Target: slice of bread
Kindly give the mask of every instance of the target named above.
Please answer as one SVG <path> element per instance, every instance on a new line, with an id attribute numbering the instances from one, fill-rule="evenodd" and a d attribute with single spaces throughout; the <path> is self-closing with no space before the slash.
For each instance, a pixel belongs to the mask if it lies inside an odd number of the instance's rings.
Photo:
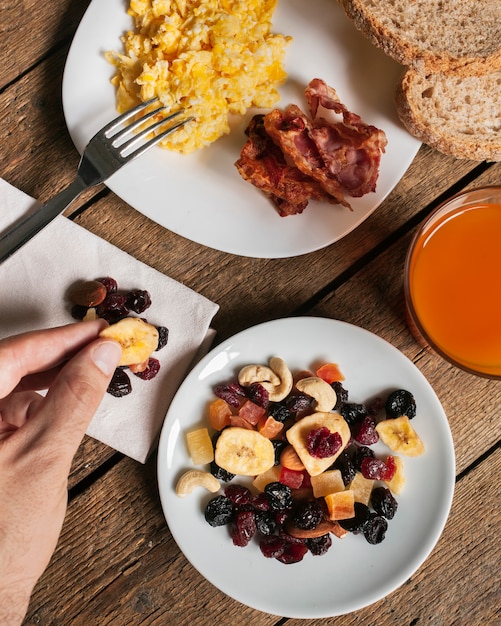
<path id="1" fill-rule="evenodd" d="M 452 72 L 465 76 L 492 72 L 501 68 L 501 0 L 339 0 L 346 13 L 353 21 L 356 27 L 377 46 L 398 62 L 427 74 L 433 72 Z"/>
<path id="2" fill-rule="evenodd" d="M 409 68 L 405 74 L 397 90 L 396 97 L 397 110 L 400 118 L 410 133 L 421 141 L 446 154 L 461 158 L 482 161 L 501 161 L 501 70 L 480 76 L 459 77 L 454 75 L 440 73 L 427 75 Z"/>

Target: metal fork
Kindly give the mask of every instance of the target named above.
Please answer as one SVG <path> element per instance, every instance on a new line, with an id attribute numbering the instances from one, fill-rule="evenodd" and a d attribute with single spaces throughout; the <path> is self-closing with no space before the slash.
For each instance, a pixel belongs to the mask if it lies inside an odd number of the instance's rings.
<path id="1" fill-rule="evenodd" d="M 144 153 L 174 131 L 193 119 L 189 117 L 176 122 L 150 139 L 146 139 L 154 130 L 159 129 L 165 124 L 173 120 L 183 113 L 182 109 L 150 124 L 136 134 L 133 132 L 165 109 L 156 97 L 135 107 L 112 121 L 95 134 L 87 145 L 82 155 L 74 181 L 53 198 L 23 219 L 0 237 L 0 265 L 60 214 L 85 190 L 103 182 L 125 165 Z M 159 106 L 123 127 L 123 124 L 155 103 Z"/>

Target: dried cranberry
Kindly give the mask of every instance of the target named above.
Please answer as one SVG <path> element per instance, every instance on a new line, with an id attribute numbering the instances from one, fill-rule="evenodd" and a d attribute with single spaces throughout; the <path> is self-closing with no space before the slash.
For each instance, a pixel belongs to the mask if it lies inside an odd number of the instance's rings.
<path id="1" fill-rule="evenodd" d="M 231 484 L 226 487 L 224 491 L 225 496 L 234 504 L 247 504 L 251 502 L 253 498 L 251 491 L 246 487 L 242 485 L 235 484 Z"/>
<path id="2" fill-rule="evenodd" d="M 160 363 L 158 359 L 151 357 L 148 360 L 148 364 L 146 369 L 140 372 L 135 372 L 135 375 L 143 380 L 150 380 L 155 377 L 158 373 L 160 369 Z"/>
<path id="3" fill-rule="evenodd" d="M 376 458 L 365 457 L 361 464 L 361 471 L 363 476 L 368 479 L 375 480 L 383 480 L 387 481 L 392 479 L 396 470 L 396 466 L 392 457 L 388 457 L 389 463 L 385 463 L 383 460 Z"/>
<path id="4" fill-rule="evenodd" d="M 132 387 L 130 379 L 127 373 L 121 368 L 117 368 L 114 373 L 112 378 L 108 386 L 107 391 L 109 394 L 117 398 L 125 396 L 131 393 Z"/>
<path id="5" fill-rule="evenodd" d="M 244 511 L 240 511 L 235 515 L 230 528 L 230 532 L 234 545 L 241 547 L 246 547 L 256 532 L 256 525 L 255 514 L 253 511 L 245 510 Z"/>
<path id="6" fill-rule="evenodd" d="M 329 534 L 325 534 L 314 538 L 310 538 L 306 540 L 306 545 L 312 554 L 316 556 L 321 556 L 325 554 L 329 549 L 332 545 L 332 540 Z"/>
<path id="7" fill-rule="evenodd" d="M 371 544 L 379 544 L 384 540 L 386 531 L 388 527 L 387 521 L 381 516 L 375 513 L 371 513 L 364 527 L 363 532 L 365 539 Z"/>
<path id="8" fill-rule="evenodd" d="M 332 433 L 327 427 L 322 427 L 317 429 L 313 429 L 308 433 L 307 442 L 307 449 L 310 455 L 319 458 L 326 458 L 334 455 L 340 448 L 342 444 L 341 436 L 336 432 Z"/>
<path id="9" fill-rule="evenodd" d="M 324 518 L 323 512 L 317 501 L 314 500 L 300 503 L 294 512 L 293 519 L 295 525 L 299 528 L 305 530 L 312 530 L 316 528 Z"/>
<path id="10" fill-rule="evenodd" d="M 305 394 L 290 394 L 286 400 L 286 406 L 290 412 L 296 417 L 299 417 L 305 413 L 310 411 L 313 402 L 313 398 Z"/>
<path id="11" fill-rule="evenodd" d="M 222 526 L 228 524 L 232 518 L 233 514 L 233 506 L 230 500 L 222 494 L 211 499 L 206 506 L 204 513 L 205 520 L 213 527 Z"/>
<path id="12" fill-rule="evenodd" d="M 275 557 L 278 561 L 284 564 L 290 564 L 300 562 L 308 551 L 308 548 L 304 542 L 298 543 L 292 543 L 286 542 L 283 552 L 279 556 Z"/>
<path id="13" fill-rule="evenodd" d="M 159 334 L 158 344 L 156 350 L 160 350 L 167 345 L 168 341 L 169 334 L 169 330 L 167 327 L 163 326 L 157 326 L 158 336 Z"/>
<path id="14" fill-rule="evenodd" d="M 352 457 L 354 465 L 356 470 L 361 471 L 361 466 L 363 459 L 367 457 L 371 458 L 375 458 L 375 452 L 370 448 L 366 446 L 360 446 L 355 449 Z"/>
<path id="15" fill-rule="evenodd" d="M 368 415 L 362 421 L 355 424 L 351 427 L 352 437 L 359 443 L 367 446 L 375 444 L 379 440 L 379 436 L 376 430 L 376 422 L 372 416 Z"/>
<path id="16" fill-rule="evenodd" d="M 246 396 L 254 403 L 259 406 L 263 408 L 267 408 L 269 401 L 269 393 L 261 384 L 257 383 L 251 383 L 246 389 Z"/>
<path id="17" fill-rule="evenodd" d="M 388 519 L 393 519 L 399 505 L 389 489 L 384 487 L 375 487 L 371 493 L 371 505 L 376 513 Z"/>
<path id="18" fill-rule="evenodd" d="M 151 306 L 151 297 L 148 291 L 144 290 L 135 289 L 128 292 L 126 296 L 126 300 L 128 308 L 138 314 L 143 312 Z"/>
<path id="19" fill-rule="evenodd" d="M 99 283 L 100 282 L 105 286 L 108 294 L 116 293 L 118 289 L 118 285 L 116 280 L 114 278 L 110 277 L 106 277 L 97 279 Z"/>
<path id="20" fill-rule="evenodd" d="M 276 558 L 282 554 L 285 548 L 285 541 L 281 538 L 277 536 L 271 535 L 273 536 L 266 536 L 262 538 L 259 544 L 260 549 L 263 555 L 267 558 Z"/>
<path id="21" fill-rule="evenodd" d="M 260 493 L 254 496 L 253 495 L 252 503 L 253 507 L 258 511 L 268 511 L 270 507 L 269 504 L 268 500 L 265 494 L 264 493 Z"/>
<path id="22" fill-rule="evenodd" d="M 244 388 L 237 383 L 229 383 L 227 384 L 222 384 L 218 385 L 214 388 L 214 392 L 217 397 L 224 400 L 231 406 L 235 407 L 239 407 L 241 403 L 242 398 L 246 397 Z"/>
<path id="23" fill-rule="evenodd" d="M 124 295 L 116 293 L 110 293 L 105 299 L 96 309 L 98 316 L 106 320 L 111 324 L 115 323 L 129 315 L 129 310 L 126 304 L 126 298 Z"/>

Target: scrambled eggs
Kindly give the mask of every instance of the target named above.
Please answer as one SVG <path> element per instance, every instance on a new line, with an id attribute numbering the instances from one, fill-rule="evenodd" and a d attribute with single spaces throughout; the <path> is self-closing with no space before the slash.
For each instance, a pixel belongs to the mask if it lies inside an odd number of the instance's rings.
<path id="1" fill-rule="evenodd" d="M 229 132 L 229 114 L 243 114 L 249 107 L 272 108 L 279 98 L 277 87 L 287 79 L 283 63 L 290 37 L 271 33 L 271 19 L 278 0 L 131 0 L 128 12 L 134 19 L 136 30 L 127 32 L 122 38 L 125 53 L 111 52 L 107 57 L 116 67 L 116 73 L 112 80 L 117 90 L 117 109 L 122 112 L 157 95 L 170 111 L 183 107 L 195 120 L 163 141 L 162 146 L 179 152 L 188 153 L 208 145 Z"/>

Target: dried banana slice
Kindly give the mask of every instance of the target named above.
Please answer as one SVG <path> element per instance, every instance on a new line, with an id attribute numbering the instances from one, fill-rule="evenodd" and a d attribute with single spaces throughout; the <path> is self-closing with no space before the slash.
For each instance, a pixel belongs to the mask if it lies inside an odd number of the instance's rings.
<path id="1" fill-rule="evenodd" d="M 419 456 L 423 454 L 425 449 L 422 441 L 411 424 L 408 416 L 403 416 L 396 418 L 383 420 L 376 425 L 376 429 L 381 439 L 392 451 L 403 454 L 407 456 Z"/>
<path id="2" fill-rule="evenodd" d="M 275 459 L 274 447 L 271 441 L 256 431 L 235 426 L 224 429 L 217 440 L 215 452 L 215 461 L 218 466 L 233 474 L 247 476 L 255 476 L 268 470 L 274 465 Z"/>
<path id="3" fill-rule="evenodd" d="M 136 364 L 144 363 L 157 348 L 159 335 L 156 327 L 145 322 L 139 318 L 130 317 L 123 319 L 116 323 L 109 326 L 101 331 L 100 336 L 112 339 L 118 342 L 122 347 L 122 356 L 118 366 L 128 366 Z"/>

